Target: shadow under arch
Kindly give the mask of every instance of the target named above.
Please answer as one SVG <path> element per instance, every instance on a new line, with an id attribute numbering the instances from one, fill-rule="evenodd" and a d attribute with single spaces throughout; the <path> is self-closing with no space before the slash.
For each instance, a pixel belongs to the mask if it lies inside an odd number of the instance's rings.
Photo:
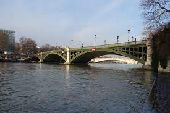
<path id="1" fill-rule="evenodd" d="M 137 61 L 142 64 L 145 64 L 146 58 L 145 60 L 143 59 L 142 58 L 142 57 L 131 55 L 133 54 L 129 54 L 126 52 L 115 50 L 110 49 L 108 50 L 104 50 L 90 51 L 86 51 L 79 54 L 72 55 L 74 56 L 72 57 L 71 58 L 70 63 L 73 64 L 79 64 L 83 63 L 81 64 L 85 63 L 84 64 L 89 62 L 91 59 L 101 56 L 109 54 L 112 54 L 122 56 L 127 57 L 136 61 Z"/>
<path id="2" fill-rule="evenodd" d="M 45 56 L 43 60 L 44 63 L 64 63 L 65 62 L 65 58 L 64 60 L 60 55 L 56 54 L 49 54 Z"/>
<path id="3" fill-rule="evenodd" d="M 91 61 L 91 59 L 105 55 L 110 54 L 116 54 L 113 52 L 99 51 L 94 51 L 96 52 L 92 51 L 94 52 L 86 52 L 82 54 L 81 54 L 78 56 L 77 56 L 71 60 L 71 63 L 74 64 L 80 64 L 83 63 L 81 64 L 86 64 Z"/>

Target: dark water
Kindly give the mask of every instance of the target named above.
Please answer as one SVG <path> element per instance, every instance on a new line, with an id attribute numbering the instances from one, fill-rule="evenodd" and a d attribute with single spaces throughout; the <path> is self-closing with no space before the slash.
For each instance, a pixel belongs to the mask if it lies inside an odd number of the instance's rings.
<path id="1" fill-rule="evenodd" d="M 151 76 L 150 72 L 145 71 L 137 69 L 141 67 L 141 65 L 109 64 L 93 64 L 85 66 L 64 65 L 46 64 L 35 64 L 5 63 L 1 63 L 0 66 L 0 113 L 153 113 L 154 111 L 148 101 L 148 97 L 151 87 Z"/>

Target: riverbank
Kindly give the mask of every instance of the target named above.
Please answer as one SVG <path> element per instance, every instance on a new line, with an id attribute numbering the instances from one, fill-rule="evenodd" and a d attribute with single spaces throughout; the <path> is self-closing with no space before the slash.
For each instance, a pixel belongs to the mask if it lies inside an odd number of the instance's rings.
<path id="1" fill-rule="evenodd" d="M 158 113 L 170 113 L 170 106 L 169 108 L 170 104 L 170 72 L 162 72 L 158 74 L 158 78 L 156 79 L 155 79 L 152 89 L 151 93 L 150 98 L 151 103 L 155 109 Z"/>

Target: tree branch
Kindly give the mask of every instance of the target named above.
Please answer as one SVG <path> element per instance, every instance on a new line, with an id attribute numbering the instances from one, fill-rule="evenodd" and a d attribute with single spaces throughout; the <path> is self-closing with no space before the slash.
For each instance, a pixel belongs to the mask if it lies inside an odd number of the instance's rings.
<path id="1" fill-rule="evenodd" d="M 170 9 L 168 9 L 164 6 L 162 6 L 160 2 L 156 2 L 154 3 L 158 4 L 159 7 L 167 12 L 170 12 Z"/>

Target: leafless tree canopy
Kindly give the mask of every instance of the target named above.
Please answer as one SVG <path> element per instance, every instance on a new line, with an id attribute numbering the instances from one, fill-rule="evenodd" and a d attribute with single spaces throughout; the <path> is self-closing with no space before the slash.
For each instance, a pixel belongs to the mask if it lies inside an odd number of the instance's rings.
<path id="1" fill-rule="evenodd" d="M 8 45 L 7 46 L 8 43 L 8 35 L 4 33 L 0 33 L 0 49 L 5 50 L 6 52 Z"/>
<path id="2" fill-rule="evenodd" d="M 141 5 L 143 9 L 143 13 L 145 20 L 146 27 L 147 31 L 150 30 L 148 31 L 156 30 L 159 26 L 159 28 L 163 26 L 168 22 L 170 21 L 170 0 L 141 0 Z"/>
<path id="3" fill-rule="evenodd" d="M 20 37 L 19 43 L 20 41 L 19 45 L 20 43 L 20 50 L 22 54 L 26 54 L 24 55 L 30 56 L 34 55 L 37 51 L 37 45 L 35 41 L 30 38 L 22 37 L 21 39 Z"/>
<path id="4" fill-rule="evenodd" d="M 62 50 L 64 49 L 59 46 L 53 46 L 47 43 L 47 44 L 41 46 L 40 51 L 43 52 L 55 50 Z"/>

